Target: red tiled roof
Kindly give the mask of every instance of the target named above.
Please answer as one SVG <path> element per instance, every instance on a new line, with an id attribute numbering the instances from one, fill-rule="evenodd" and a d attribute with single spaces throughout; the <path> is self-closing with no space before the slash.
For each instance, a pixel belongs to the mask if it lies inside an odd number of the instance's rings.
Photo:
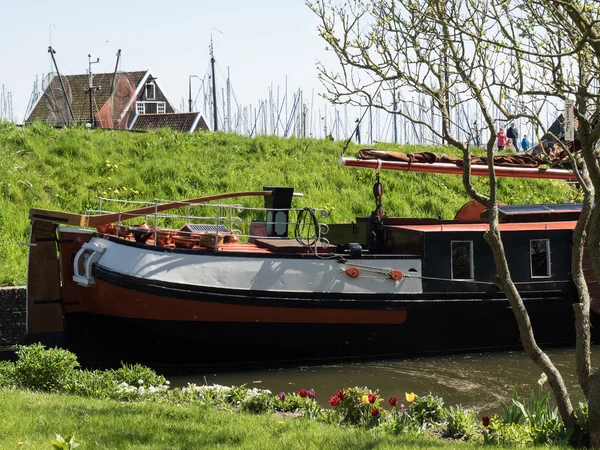
<path id="1" fill-rule="evenodd" d="M 196 111 L 191 113 L 172 113 L 150 114 L 143 114 L 136 116 L 130 129 L 135 130 L 145 130 L 163 128 L 169 128 L 176 131 L 187 132 L 192 132 L 202 130 L 208 131 L 208 127 L 203 117 Z M 192 130 L 193 125 L 194 129 Z"/>
<path id="2" fill-rule="evenodd" d="M 87 122 L 89 119 L 89 100 L 88 87 L 89 83 L 87 74 L 79 75 L 67 75 L 62 77 L 66 92 L 70 92 L 71 106 L 73 113 L 76 122 Z M 65 109 L 60 82 L 58 77 L 54 77 L 46 90 L 25 122 L 41 121 L 46 122 L 55 123 L 56 111 L 56 107 L 53 107 L 50 98 L 52 95 L 56 95 L 60 104 L 59 108 Z M 100 73 L 93 76 L 93 85 L 100 88 L 94 91 L 94 102 L 93 109 L 95 115 L 107 101 L 109 97 L 111 81 L 113 80 L 113 73 Z M 148 71 L 134 71 L 121 73 L 128 78 L 134 91 Z M 59 111 L 59 116 L 63 114 L 63 111 Z M 69 114 L 66 109 L 64 113 Z"/>

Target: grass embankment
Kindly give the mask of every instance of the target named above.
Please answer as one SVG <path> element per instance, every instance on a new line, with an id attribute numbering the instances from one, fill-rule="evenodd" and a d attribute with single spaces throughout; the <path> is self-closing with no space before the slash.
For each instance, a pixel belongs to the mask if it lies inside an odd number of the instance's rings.
<path id="1" fill-rule="evenodd" d="M 221 133 L 199 133 L 192 135 L 163 130 L 144 134 L 77 128 L 59 130 L 40 125 L 20 128 L 0 121 L 0 286 L 25 284 L 27 247 L 18 244 L 28 240 L 29 232 L 28 212 L 31 207 L 82 213 L 97 206 L 97 196 L 149 201 L 156 198 L 178 200 L 227 191 L 259 190 L 266 185 L 292 186 L 306 197 L 295 200 L 295 206 L 327 207 L 331 212 L 329 222 L 353 221 L 357 216 L 367 216 L 374 208 L 372 189 L 374 174 L 372 170 L 360 170 L 338 167 L 338 159 L 343 142 L 332 142 L 325 140 L 266 137 L 251 138 Z M 382 204 L 390 216 L 452 218 L 459 207 L 468 200 L 459 176 L 395 172 L 381 174 L 386 192 Z M 508 204 L 569 201 L 566 183 L 536 180 L 499 179 L 499 200 Z M 459 156 L 455 150 L 447 147 L 424 147 L 377 144 L 378 149 L 401 151 L 431 151 Z M 476 186 L 486 192 L 487 179 L 476 179 Z M 361 147 L 352 144 L 346 155 L 353 155 Z M 252 206 L 261 206 L 259 198 Z"/>
<path id="2" fill-rule="evenodd" d="M 481 444 L 458 441 L 445 441 L 424 436 L 394 436 L 369 430 L 325 424 L 302 418 L 286 418 L 276 415 L 256 415 L 219 410 L 206 406 L 180 406 L 168 404 L 144 403 L 124 403 L 111 400 L 99 400 L 66 395 L 0 390 L 0 449 L 36 449 L 52 448 L 50 443 L 59 433 L 63 438 L 75 433 L 75 442 L 81 443 L 80 449 L 208 449 L 213 448 L 228 449 L 233 448 L 256 449 L 340 449 L 455 448 L 468 449 L 481 448 Z M 536 448 L 555 449 L 568 447 L 545 446 Z"/>

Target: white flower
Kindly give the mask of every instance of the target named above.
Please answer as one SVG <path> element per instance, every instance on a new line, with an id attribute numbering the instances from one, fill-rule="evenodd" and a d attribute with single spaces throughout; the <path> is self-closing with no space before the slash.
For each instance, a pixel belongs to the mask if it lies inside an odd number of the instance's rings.
<path id="1" fill-rule="evenodd" d="M 168 380 L 166 380 L 164 384 L 166 385 L 170 385 L 170 381 Z"/>
<path id="2" fill-rule="evenodd" d="M 137 381 L 139 385 L 143 385 L 144 383 L 145 382 L 141 379 L 138 379 Z"/>
<path id="3" fill-rule="evenodd" d="M 547 375 L 544 373 L 542 373 L 538 381 L 538 383 L 541 387 L 542 386 L 545 384 L 548 379 Z"/>

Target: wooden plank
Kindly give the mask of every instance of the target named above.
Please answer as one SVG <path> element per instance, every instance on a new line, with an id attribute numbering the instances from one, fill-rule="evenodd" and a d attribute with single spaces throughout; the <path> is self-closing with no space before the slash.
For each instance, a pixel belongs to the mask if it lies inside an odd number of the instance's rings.
<path id="1" fill-rule="evenodd" d="M 41 221 L 62 224 L 78 226 L 86 226 L 86 216 L 77 214 L 60 212 L 58 211 L 45 210 L 36 208 L 31 208 L 29 216 L 30 220 Z"/>
<path id="2" fill-rule="evenodd" d="M 301 245 L 296 239 L 288 239 L 274 238 L 270 239 L 264 238 L 255 238 L 254 243 L 259 247 L 267 248 L 269 250 L 273 252 L 307 253 L 312 253 L 312 247 L 308 247 Z M 320 246 L 318 248 L 318 253 L 327 252 L 329 251 Z"/>
<path id="3" fill-rule="evenodd" d="M 32 225 L 31 236 L 31 245 L 29 255 L 29 262 L 27 284 L 27 330 L 29 335 L 57 332 L 62 332 L 64 328 L 62 313 L 62 296 L 60 284 L 59 263 L 55 239 L 57 225 L 46 221 L 34 220 Z"/>
<path id="4" fill-rule="evenodd" d="M 41 221 L 92 228 L 101 225 L 117 222 L 119 219 L 124 220 L 152 214 L 156 211 L 161 212 L 190 204 L 200 203 L 223 199 L 251 196 L 272 196 L 272 191 L 250 191 L 248 192 L 239 192 L 219 194 L 163 204 L 156 206 L 152 206 L 115 213 L 91 216 L 32 208 L 30 211 L 30 219 L 33 220 Z"/>

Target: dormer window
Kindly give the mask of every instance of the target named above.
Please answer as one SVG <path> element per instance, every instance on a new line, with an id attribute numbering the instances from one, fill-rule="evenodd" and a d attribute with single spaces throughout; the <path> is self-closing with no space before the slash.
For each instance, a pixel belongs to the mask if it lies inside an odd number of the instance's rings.
<path id="1" fill-rule="evenodd" d="M 152 82 L 150 82 L 145 85 L 146 90 L 146 100 L 154 100 L 155 98 L 155 84 Z"/>

